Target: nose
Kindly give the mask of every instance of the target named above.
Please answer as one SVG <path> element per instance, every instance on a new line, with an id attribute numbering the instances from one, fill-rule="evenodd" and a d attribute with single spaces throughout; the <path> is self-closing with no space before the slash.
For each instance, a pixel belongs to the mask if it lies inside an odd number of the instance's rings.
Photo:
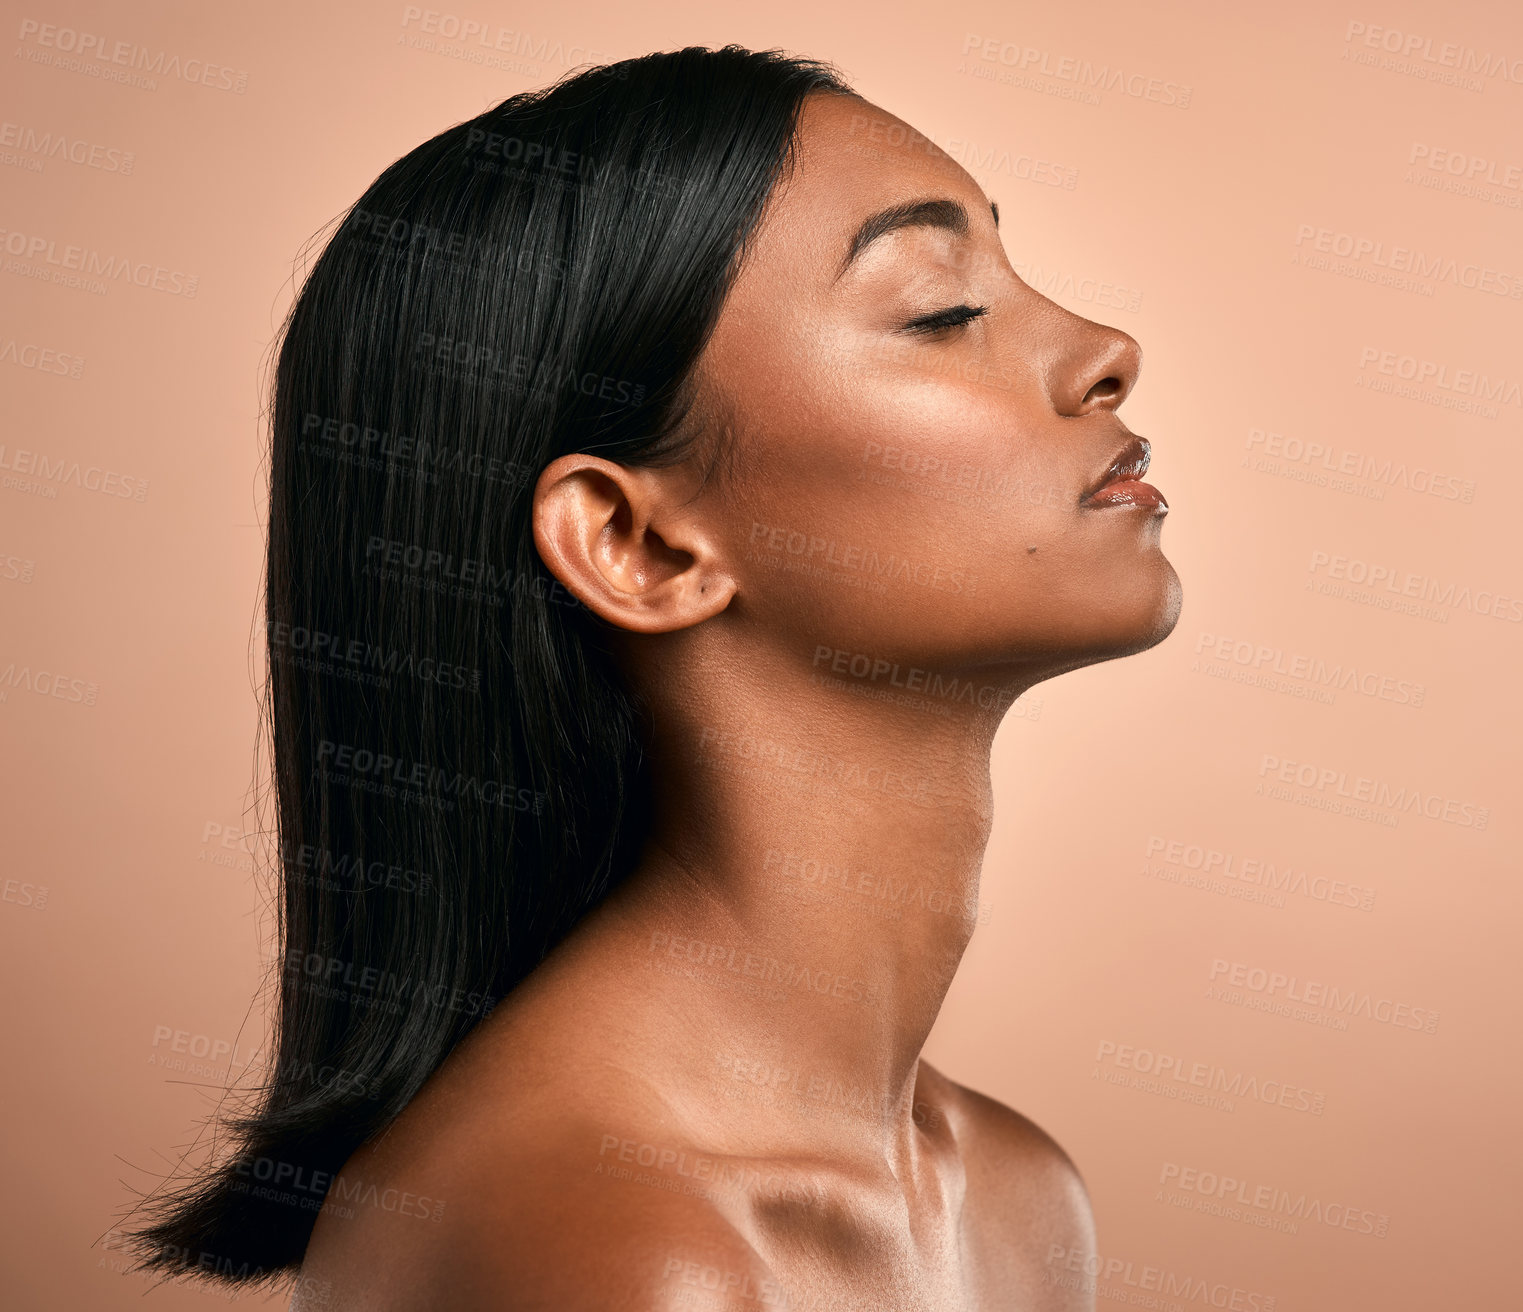
<path id="1" fill-rule="evenodd" d="M 1123 331 L 1068 314 L 1070 321 L 1063 345 L 1051 360 L 1048 387 L 1055 409 L 1064 416 L 1081 416 L 1096 410 L 1118 408 L 1135 385 L 1141 367 L 1142 351 L 1136 340 Z"/>

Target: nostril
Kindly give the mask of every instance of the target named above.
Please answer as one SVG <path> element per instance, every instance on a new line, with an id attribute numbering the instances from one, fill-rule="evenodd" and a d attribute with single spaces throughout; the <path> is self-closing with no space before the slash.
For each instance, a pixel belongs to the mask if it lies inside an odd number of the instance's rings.
<path id="1" fill-rule="evenodd" d="M 1084 396 L 1083 403 L 1087 405 L 1091 403 L 1116 397 L 1122 390 L 1122 384 L 1120 380 L 1114 377 L 1107 377 L 1094 384 Z"/>

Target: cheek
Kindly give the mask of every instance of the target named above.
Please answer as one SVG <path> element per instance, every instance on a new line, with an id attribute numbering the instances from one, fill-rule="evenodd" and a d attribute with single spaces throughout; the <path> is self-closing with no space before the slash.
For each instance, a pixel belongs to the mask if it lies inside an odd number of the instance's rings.
<path id="1" fill-rule="evenodd" d="M 1041 601 L 1047 565 L 1035 570 L 1025 559 L 1027 543 L 1060 544 L 1072 527 L 1072 475 L 1049 420 L 1030 415 L 1013 389 L 975 380 L 878 375 L 856 376 L 797 376 L 791 395 L 747 426 L 743 512 L 737 522 L 753 598 L 766 598 L 798 622 L 874 629 L 887 614 L 951 614 L 965 609 L 970 619 L 1002 594 L 1018 608 Z"/>
<path id="2" fill-rule="evenodd" d="M 896 343 L 890 352 L 813 350 L 784 362 L 769 342 L 753 342 L 733 376 L 744 378 L 733 544 L 744 591 L 758 619 L 804 651 L 821 642 L 863 651 L 904 650 L 906 646 L 983 652 L 1028 647 L 1083 648 L 1121 642 L 1148 622 L 1168 580 L 1149 581 L 1145 531 L 1135 519 L 1095 518 L 1075 505 L 1093 456 L 1044 398 L 963 352 Z"/>
<path id="3" fill-rule="evenodd" d="M 1069 529 L 1076 497 L 1070 460 L 1042 407 L 1008 388 L 981 381 L 939 379 L 934 382 L 888 382 L 867 392 L 837 420 L 855 457 L 851 473 L 863 513 L 919 550 L 932 552 L 979 569 L 998 568 L 1027 545 L 1055 542 Z"/>

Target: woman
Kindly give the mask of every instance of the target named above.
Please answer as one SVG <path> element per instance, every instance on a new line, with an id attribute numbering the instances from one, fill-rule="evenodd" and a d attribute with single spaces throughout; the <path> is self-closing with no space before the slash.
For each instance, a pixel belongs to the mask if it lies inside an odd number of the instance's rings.
<path id="1" fill-rule="evenodd" d="M 288 321 L 276 377 L 268 588 L 271 716 L 284 873 L 277 1066 L 225 1159 L 157 1206 L 145 1260 L 160 1269 L 248 1281 L 301 1269 L 294 1308 L 1088 1308 L 1053 1277 L 1094 1242 L 1083 1183 L 1058 1145 L 1019 1114 L 940 1075 L 918 1057 L 978 916 L 978 873 L 991 819 L 990 744 L 1003 712 L 1038 680 L 1157 644 L 1178 618 L 1179 581 L 1158 547 L 1164 500 L 1142 481 L 1149 449 L 1116 418 L 1141 362 L 1134 340 L 1048 303 L 1012 274 L 989 201 L 959 165 L 817 64 L 727 47 L 631 59 L 511 100 L 413 150 L 372 184 L 317 261 Z"/>

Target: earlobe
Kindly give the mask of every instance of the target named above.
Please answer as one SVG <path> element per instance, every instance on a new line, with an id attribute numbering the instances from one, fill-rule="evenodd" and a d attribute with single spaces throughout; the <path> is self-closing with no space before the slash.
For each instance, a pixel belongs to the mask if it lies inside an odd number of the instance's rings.
<path id="1" fill-rule="evenodd" d="M 546 567 L 569 592 L 603 620 L 631 632 L 662 633 L 690 627 L 724 610 L 736 590 L 734 579 L 723 568 L 714 541 L 683 503 L 675 470 L 630 468 L 581 452 L 557 458 L 541 472 L 533 496 L 532 523 L 534 543 Z"/>

